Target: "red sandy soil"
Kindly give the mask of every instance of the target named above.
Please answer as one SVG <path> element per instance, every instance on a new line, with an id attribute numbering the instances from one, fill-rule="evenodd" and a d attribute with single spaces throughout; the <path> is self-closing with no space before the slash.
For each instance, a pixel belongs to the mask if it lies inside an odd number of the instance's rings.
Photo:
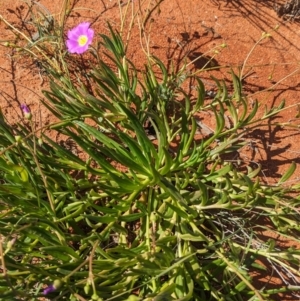
<path id="1" fill-rule="evenodd" d="M 163 60 L 171 71 L 171 60 L 177 65 L 182 65 L 185 59 L 189 62 L 202 54 L 206 55 L 190 65 L 191 71 L 198 71 L 205 85 L 207 90 L 215 90 L 216 86 L 210 75 L 226 79 L 229 85 L 231 67 L 237 73 L 242 72 L 245 91 L 250 102 L 257 99 L 261 105 L 270 108 L 276 106 L 285 98 L 286 108 L 275 121 L 282 123 L 299 124 L 300 104 L 300 64 L 300 24 L 296 22 L 288 22 L 278 17 L 274 9 L 274 0 L 164 0 L 148 19 L 145 25 L 145 37 L 140 37 L 138 23 L 133 28 L 129 41 L 128 56 L 139 68 L 143 68 L 145 57 L 144 51 L 148 51 Z M 41 89 L 47 89 L 47 81 L 36 65 L 14 54 L 14 60 L 12 49 L 0 46 L 0 108 L 10 123 L 22 120 L 21 104 L 26 103 L 32 111 L 38 124 L 44 125 L 53 122 L 51 114 L 40 105 Z M 253 161 L 262 164 L 261 178 L 268 184 L 276 184 L 292 162 L 300 163 L 299 151 L 300 134 L 298 128 L 284 127 L 264 127 L 255 131 L 249 139 L 249 143 L 243 154 L 245 160 Z M 115 28 L 120 29 L 120 10 L 123 15 L 128 7 L 128 14 L 126 20 L 130 19 L 131 4 L 139 12 L 140 20 L 145 20 L 151 8 L 159 1 L 151 1 L 148 11 L 146 5 L 139 6 L 139 1 L 135 0 L 128 6 L 125 0 L 120 9 L 116 0 L 74 0 L 73 11 L 68 19 L 66 30 L 83 21 L 90 21 L 96 33 L 108 32 L 106 22 L 109 21 Z M 15 26 L 26 33 L 28 7 L 23 1 L 0 0 L 0 14 Z M 285 284 L 277 277 L 272 277 L 270 273 L 254 275 L 258 286 L 279 287 Z M 63 0 L 40 0 L 39 2 L 51 12 L 56 20 L 60 17 Z M 1 37 L 0 42 L 13 41 L 13 35 L 2 21 L 0 25 Z M 300 296 L 291 295 L 278 295 L 276 300 L 300 300 Z M 296 183 L 300 177 L 300 167 L 297 167 L 296 172 L 287 184 Z M 299 245 L 280 238 L 280 245 L 299 247 Z M 263 235 L 279 240 L 277 236 L 269 232 L 262 232 Z M 217 69 L 211 72 L 201 70 L 205 65 Z M 269 37 L 259 42 L 263 33 L 270 33 Z M 124 30 L 123 36 L 126 41 L 127 36 Z M 101 38 L 97 36 L 95 43 Z M 226 44 L 225 48 L 220 46 Z"/>

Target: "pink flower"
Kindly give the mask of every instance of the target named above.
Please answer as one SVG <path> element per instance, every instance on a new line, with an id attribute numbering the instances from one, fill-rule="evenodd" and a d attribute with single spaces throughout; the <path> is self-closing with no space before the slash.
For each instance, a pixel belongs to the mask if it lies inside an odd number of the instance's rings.
<path id="1" fill-rule="evenodd" d="M 68 31 L 66 45 L 69 52 L 72 53 L 81 54 L 85 52 L 88 48 L 88 47 L 92 42 L 92 41 L 94 34 L 94 30 L 90 28 L 90 23 L 86 22 L 82 23 L 79 24 L 79 25 L 72 29 Z"/>

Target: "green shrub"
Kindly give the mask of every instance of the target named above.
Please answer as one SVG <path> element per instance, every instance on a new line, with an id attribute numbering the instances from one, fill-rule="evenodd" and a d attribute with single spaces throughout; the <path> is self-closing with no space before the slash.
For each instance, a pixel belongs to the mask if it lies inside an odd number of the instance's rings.
<path id="1" fill-rule="evenodd" d="M 277 248 L 273 240 L 264 241 L 256 235 L 258 229 L 274 229 L 292 239 L 300 227 L 296 207 L 300 201 L 290 195 L 298 187 L 286 188 L 282 185 L 294 171 L 294 163 L 277 186 L 263 185 L 259 179 L 260 165 L 254 168 L 229 159 L 248 143 L 243 136 L 265 120 L 269 120 L 283 109 L 284 103 L 258 116 L 258 102 L 249 107 L 238 77 L 232 72 L 233 91 L 230 96 L 223 81 L 216 80 L 218 91 L 213 100 L 205 101 L 205 88 L 200 78 L 189 74 L 184 66 L 175 74 L 169 74 L 161 60 L 151 57 L 143 72 L 138 72 L 126 56 L 122 41 L 117 32 L 110 28 L 110 36 L 102 35 L 102 50 L 105 60 L 97 60 L 97 66 L 87 74 L 93 89 L 89 89 L 80 82 L 74 83 L 68 74 L 59 72 L 46 64 L 51 82 L 50 91 L 44 91 L 43 103 L 56 117 L 58 122 L 36 129 L 31 120 L 12 126 L 5 121 L 5 116 L 0 116 L 0 197 L 0 232 L 2 236 L 0 288 L 1 300 L 36 300 L 44 294 L 53 300 L 267 300 L 271 294 L 296 289 L 287 287 L 270 290 L 256 288 L 252 281 L 252 271 L 266 269 L 257 260 L 266 260 L 277 269 L 298 277 L 299 251 L 292 248 L 285 250 Z M 210 112 L 215 128 L 209 135 L 198 135 L 202 124 L 196 114 L 200 112 Z M 70 144 L 60 144 L 47 136 L 48 129 L 64 135 Z M 188 93 L 184 87 L 192 79 L 196 93 Z M 262 218 L 269 218 L 270 224 L 261 225 Z"/>

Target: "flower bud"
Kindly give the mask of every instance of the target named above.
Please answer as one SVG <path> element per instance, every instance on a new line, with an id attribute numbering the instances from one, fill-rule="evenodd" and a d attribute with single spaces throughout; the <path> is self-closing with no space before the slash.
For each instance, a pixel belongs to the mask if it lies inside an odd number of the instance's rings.
<path id="1" fill-rule="evenodd" d="M 31 120 L 32 116 L 32 115 L 27 105 L 26 104 L 22 104 L 21 107 L 22 110 L 24 114 L 24 118 L 28 120 Z"/>
<path id="2" fill-rule="evenodd" d="M 53 286 L 56 288 L 54 289 L 59 289 L 62 285 L 62 281 L 58 279 L 56 279 L 55 281 L 54 279 Z"/>
<path id="3" fill-rule="evenodd" d="M 90 290 L 91 286 L 87 283 L 86 284 L 84 287 L 84 291 L 86 295 L 89 295 Z"/>
<path id="4" fill-rule="evenodd" d="M 91 298 L 93 301 L 98 301 L 99 297 L 96 293 L 94 293 Z"/>
<path id="5" fill-rule="evenodd" d="M 16 135 L 15 138 L 16 142 L 19 143 L 21 142 L 22 138 L 20 135 Z"/>
<path id="6" fill-rule="evenodd" d="M 15 236 L 14 238 L 10 240 L 7 244 L 8 249 L 9 248 L 13 248 L 12 247 L 15 243 L 17 239 Z"/>
<path id="7" fill-rule="evenodd" d="M 6 254 L 11 250 L 15 243 L 17 239 L 15 236 L 14 238 L 10 240 L 7 244 L 6 249 L 4 253 Z"/>

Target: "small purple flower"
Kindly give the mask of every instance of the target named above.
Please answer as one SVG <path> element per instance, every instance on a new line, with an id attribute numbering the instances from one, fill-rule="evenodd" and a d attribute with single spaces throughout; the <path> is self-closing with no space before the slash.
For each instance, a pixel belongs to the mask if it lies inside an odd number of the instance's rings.
<path id="1" fill-rule="evenodd" d="M 52 284 L 50 285 L 46 288 L 44 289 L 43 294 L 46 295 L 55 291 L 56 289 Z"/>
<path id="2" fill-rule="evenodd" d="M 22 110 L 24 114 L 29 114 L 30 112 L 30 111 L 27 105 L 26 104 L 22 104 L 21 107 Z"/>
<path id="3" fill-rule="evenodd" d="M 90 28 L 90 23 L 86 22 L 82 23 L 81 23 L 73 29 L 69 30 L 67 35 L 68 39 L 66 42 L 67 50 L 71 53 L 81 54 L 85 52 L 88 48 L 88 47 L 92 42 L 92 40 L 94 36 L 94 30 Z"/>
<path id="4" fill-rule="evenodd" d="M 22 111 L 23 111 L 25 119 L 26 119 L 30 120 L 32 116 L 30 110 L 26 104 L 22 104 L 21 107 Z"/>
<path id="5" fill-rule="evenodd" d="M 62 281 L 57 279 L 58 280 L 54 280 L 53 284 L 49 285 L 48 287 L 43 290 L 43 294 L 46 295 L 55 291 L 61 287 L 62 285 Z"/>

